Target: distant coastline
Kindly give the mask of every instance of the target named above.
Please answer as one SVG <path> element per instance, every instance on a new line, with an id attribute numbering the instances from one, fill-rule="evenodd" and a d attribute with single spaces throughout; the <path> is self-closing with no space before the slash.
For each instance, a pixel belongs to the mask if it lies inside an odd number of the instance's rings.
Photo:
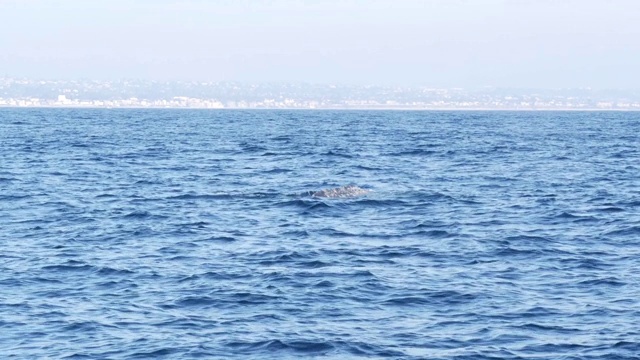
<path id="1" fill-rule="evenodd" d="M 124 110 L 128 109 L 143 110 L 221 110 L 219 111 L 232 110 L 263 111 L 268 110 L 303 111 L 423 111 L 427 112 L 450 111 L 454 111 L 467 112 L 471 111 L 484 112 L 639 112 L 640 108 L 488 108 L 484 107 L 472 108 L 458 108 L 454 107 L 446 108 L 395 107 L 316 107 L 312 108 L 296 107 L 191 107 L 169 106 L 165 107 L 155 106 L 107 106 L 85 105 L 30 105 L 26 106 L 14 105 L 6 105 L 0 104 L 0 109 L 95 109 L 116 110 L 120 109 Z"/>
<path id="2" fill-rule="evenodd" d="M 509 89 L 489 87 L 474 89 L 452 88 L 436 88 L 424 86 L 397 86 L 285 83 L 191 82 L 178 81 L 162 82 L 139 80 L 100 81 L 35 80 L 7 78 L 0 78 L 0 107 L 27 108 L 120 108 L 139 109 L 146 108 L 169 109 L 280 109 L 284 110 L 303 109 L 352 110 L 501 111 L 640 111 L 640 90 L 597 90 L 589 88 L 563 89 Z"/>
<path id="3" fill-rule="evenodd" d="M 569 108 L 547 109 L 526 109 L 468 108 L 403 108 L 399 107 L 391 108 L 341 108 L 337 107 L 333 108 L 237 108 L 209 108 L 187 107 L 144 107 L 124 106 L 120 107 L 76 106 L 10 106 L 0 105 L 0 109 L 22 109 L 26 110 L 39 109 L 75 109 L 98 110 L 206 110 L 229 111 L 243 110 L 248 111 L 275 111 L 279 110 L 286 111 L 391 111 L 440 112 L 444 111 L 459 112 L 469 112 L 473 111 L 482 112 L 640 112 L 640 109 L 601 109 L 593 108 L 575 109 Z"/>

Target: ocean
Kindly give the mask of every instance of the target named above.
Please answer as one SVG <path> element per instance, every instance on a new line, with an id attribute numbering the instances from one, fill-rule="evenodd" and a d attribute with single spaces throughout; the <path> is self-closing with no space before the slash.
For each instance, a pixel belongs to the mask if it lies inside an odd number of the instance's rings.
<path id="1" fill-rule="evenodd" d="M 488 112 L 66 109 L 0 109 L 0 357 L 7 359 L 219 359 L 380 358 L 403 359 L 633 359 L 640 351 L 640 112 Z"/>

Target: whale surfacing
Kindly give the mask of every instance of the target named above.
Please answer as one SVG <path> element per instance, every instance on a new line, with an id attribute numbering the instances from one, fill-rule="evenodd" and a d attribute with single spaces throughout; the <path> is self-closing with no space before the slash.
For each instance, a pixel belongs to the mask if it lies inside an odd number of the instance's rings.
<path id="1" fill-rule="evenodd" d="M 333 198 L 348 198 L 361 196 L 366 194 L 370 192 L 370 190 L 364 189 L 357 186 L 351 185 L 341 187 L 321 190 L 312 192 L 312 197 Z"/>

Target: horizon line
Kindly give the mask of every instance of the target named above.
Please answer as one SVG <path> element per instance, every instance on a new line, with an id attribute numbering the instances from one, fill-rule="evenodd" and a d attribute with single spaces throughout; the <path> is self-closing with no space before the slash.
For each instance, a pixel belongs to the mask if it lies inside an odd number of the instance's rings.
<path id="1" fill-rule="evenodd" d="M 640 108 L 576 108 L 560 108 L 556 109 L 546 108 L 471 108 L 423 108 L 401 107 L 343 107 L 321 108 L 304 108 L 300 107 L 280 108 L 252 107 L 224 107 L 218 108 L 196 107 L 155 107 L 133 106 L 120 106 L 116 107 L 100 106 L 70 106 L 66 105 L 56 106 L 28 106 L 0 105 L 0 109 L 66 109 L 109 110 L 194 110 L 221 111 L 234 111 L 238 110 L 245 111 L 386 111 L 437 112 L 469 112 L 473 111 L 482 112 L 640 112 Z"/>

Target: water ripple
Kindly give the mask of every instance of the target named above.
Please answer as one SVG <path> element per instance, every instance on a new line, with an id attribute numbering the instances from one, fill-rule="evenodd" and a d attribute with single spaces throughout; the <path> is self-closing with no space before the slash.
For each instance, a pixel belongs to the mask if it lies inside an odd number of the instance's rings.
<path id="1" fill-rule="evenodd" d="M 239 111 L 40 109 L 0 109 L 0 331 L 0 353 L 7 358 L 93 359 L 98 358 L 236 358 L 287 359 L 310 358 L 475 359 L 633 359 L 640 351 L 640 277 L 640 210 L 639 174 L 640 114 L 632 112 L 475 112 Z M 363 190 L 352 196 L 313 196 L 338 194 L 347 189 Z"/>

